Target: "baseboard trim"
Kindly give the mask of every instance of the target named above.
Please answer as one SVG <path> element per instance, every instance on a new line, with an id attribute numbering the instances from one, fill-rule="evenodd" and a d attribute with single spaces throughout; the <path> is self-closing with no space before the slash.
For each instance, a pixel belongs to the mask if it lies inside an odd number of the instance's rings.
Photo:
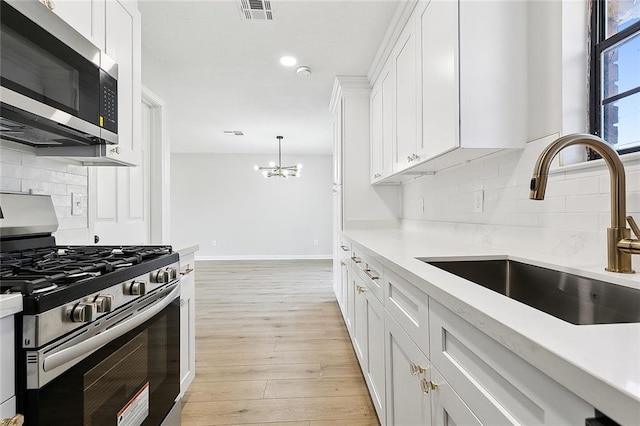
<path id="1" fill-rule="evenodd" d="M 333 255 L 254 255 L 232 256 L 197 256 L 196 254 L 195 259 L 197 261 L 220 260 L 329 260 L 333 259 Z"/>

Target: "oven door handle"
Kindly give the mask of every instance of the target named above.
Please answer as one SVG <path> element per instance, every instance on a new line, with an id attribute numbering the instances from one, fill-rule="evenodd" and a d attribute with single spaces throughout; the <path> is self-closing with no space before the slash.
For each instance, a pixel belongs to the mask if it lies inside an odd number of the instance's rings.
<path id="1" fill-rule="evenodd" d="M 75 359 L 86 356 L 108 343 L 132 330 L 142 324 L 156 315 L 169 305 L 173 300 L 179 296 L 181 286 L 177 285 L 172 291 L 160 301 L 155 303 L 148 309 L 130 319 L 119 324 L 95 336 L 81 342 L 75 345 L 45 357 L 43 363 L 43 370 L 47 372 Z"/>

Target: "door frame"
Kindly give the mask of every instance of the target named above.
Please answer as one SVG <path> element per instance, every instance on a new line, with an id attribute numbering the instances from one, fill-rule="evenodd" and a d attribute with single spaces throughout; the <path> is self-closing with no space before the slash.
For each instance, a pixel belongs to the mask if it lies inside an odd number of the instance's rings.
<path id="1" fill-rule="evenodd" d="M 150 161 L 150 212 L 149 216 L 150 220 L 149 236 L 151 244 L 168 244 L 170 240 L 170 149 L 166 124 L 166 106 L 164 101 L 158 96 L 142 84 L 142 103 L 151 108 Z"/>

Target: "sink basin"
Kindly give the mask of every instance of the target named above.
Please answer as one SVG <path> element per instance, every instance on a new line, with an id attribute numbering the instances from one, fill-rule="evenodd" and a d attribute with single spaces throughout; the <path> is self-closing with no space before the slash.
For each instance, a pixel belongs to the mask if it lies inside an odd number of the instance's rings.
<path id="1" fill-rule="evenodd" d="M 565 321 L 578 325 L 640 322 L 640 290 L 635 289 L 580 276 L 510 260 L 472 260 L 434 261 L 430 259 L 418 258 L 420 260 L 477 284 Z"/>

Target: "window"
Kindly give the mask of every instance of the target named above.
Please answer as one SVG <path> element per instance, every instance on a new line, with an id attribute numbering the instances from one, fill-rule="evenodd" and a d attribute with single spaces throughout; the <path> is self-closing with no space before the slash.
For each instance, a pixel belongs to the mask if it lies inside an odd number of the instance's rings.
<path id="1" fill-rule="evenodd" d="M 591 27 L 590 122 L 591 132 L 601 137 L 609 143 L 621 154 L 640 151 L 640 0 L 591 0 Z"/>

